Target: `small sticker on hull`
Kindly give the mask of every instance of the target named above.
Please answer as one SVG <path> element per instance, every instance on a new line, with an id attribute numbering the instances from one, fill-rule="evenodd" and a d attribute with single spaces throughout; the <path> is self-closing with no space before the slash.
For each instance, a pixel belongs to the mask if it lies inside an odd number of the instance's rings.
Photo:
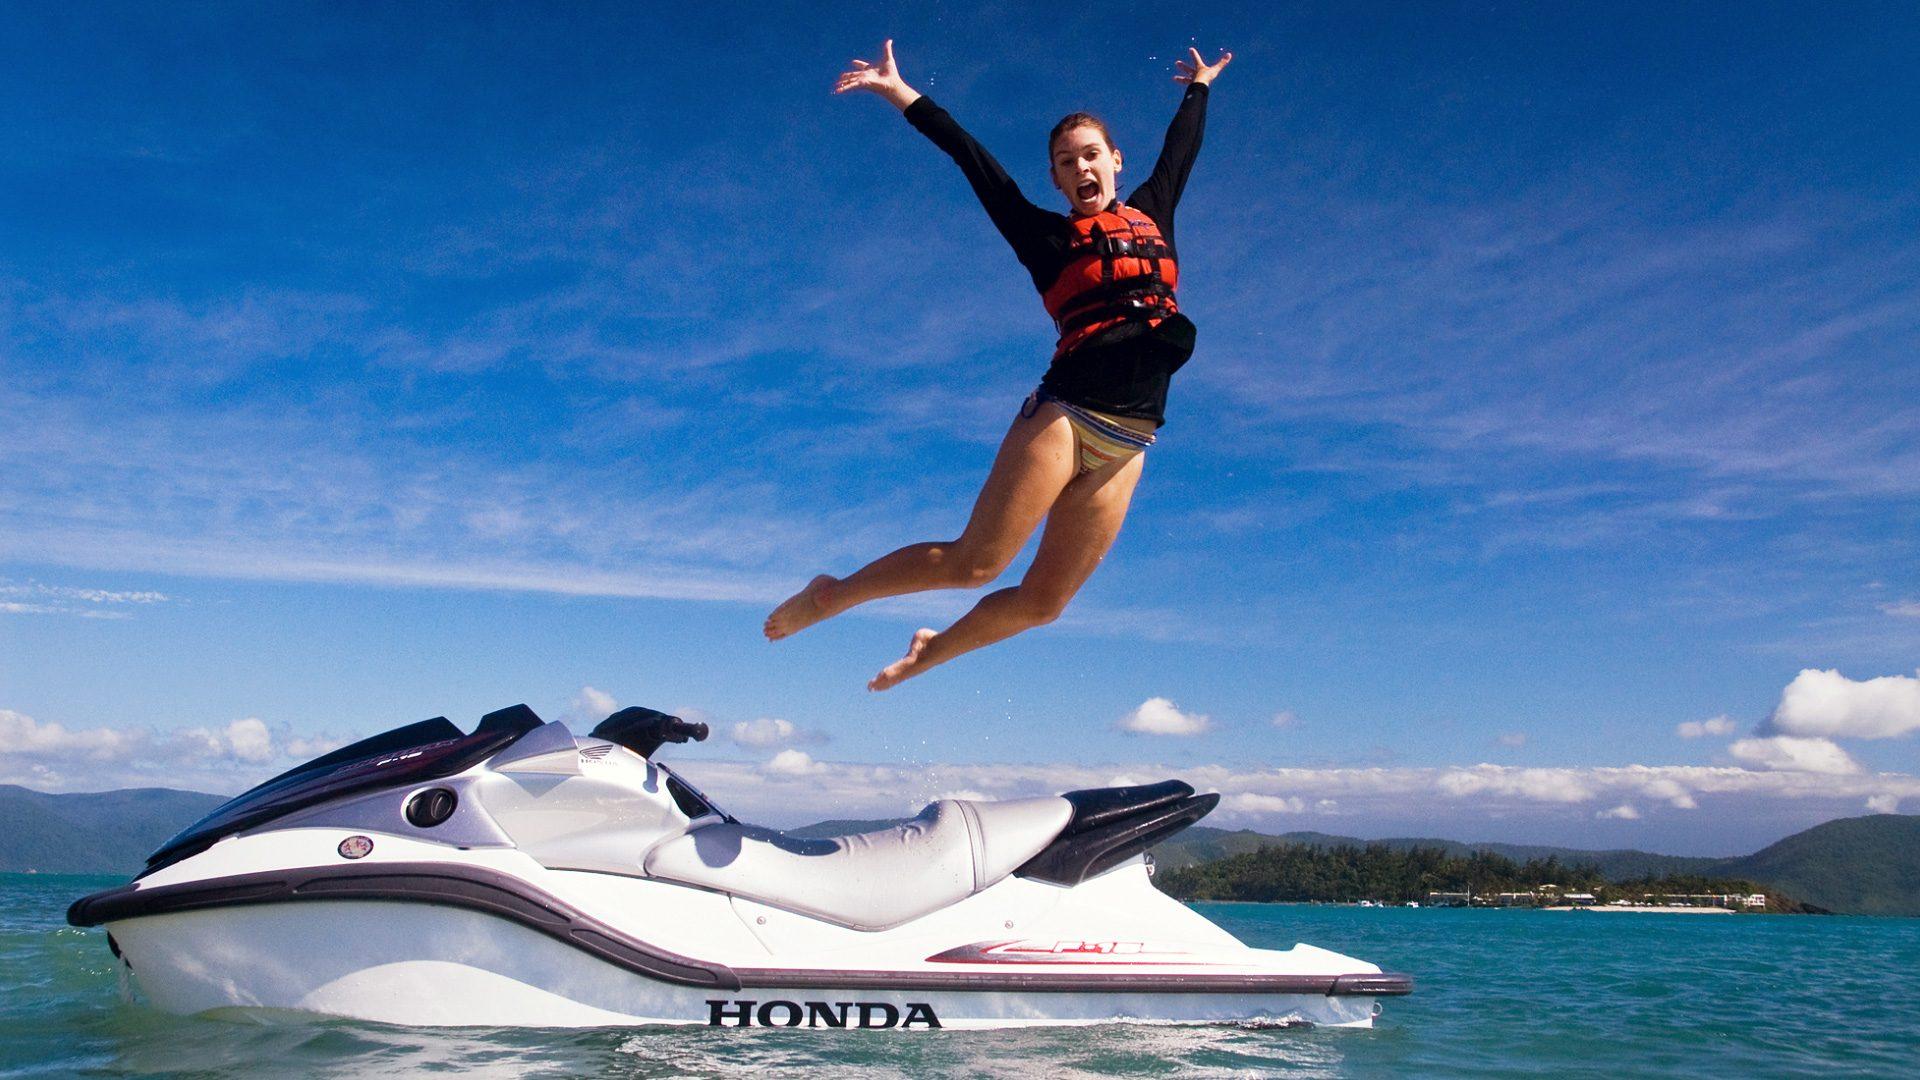
<path id="1" fill-rule="evenodd" d="M 709 1026 L 734 1027 L 810 1027 L 881 1029 L 921 1027 L 938 1030 L 942 1025 L 930 1004 L 909 1002 L 904 1007 L 885 1002 L 859 1002 L 719 1000 L 709 999 Z"/>

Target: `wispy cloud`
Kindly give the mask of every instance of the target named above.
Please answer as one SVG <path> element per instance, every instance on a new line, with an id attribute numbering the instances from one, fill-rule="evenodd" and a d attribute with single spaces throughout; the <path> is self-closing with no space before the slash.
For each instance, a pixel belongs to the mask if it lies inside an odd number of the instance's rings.
<path id="1" fill-rule="evenodd" d="M 764 717 L 748 721 L 735 722 L 729 729 L 729 738 L 738 745 L 757 748 L 778 746 L 792 741 L 799 733 L 796 725 L 785 719 Z"/>
<path id="2" fill-rule="evenodd" d="M 0 614 L 65 615 L 98 619 L 123 619 L 132 617 L 127 608 L 168 602 L 170 597 L 157 591 L 135 590 L 116 590 L 48 585 L 39 583 L 11 584 L 0 583 Z"/>
<path id="3" fill-rule="evenodd" d="M 1284 815 L 1299 815 L 1306 812 L 1305 801 L 1298 796 L 1280 796 L 1251 792 L 1238 792 L 1223 798 L 1218 811 L 1223 819 L 1248 819 L 1269 820 Z"/>
<path id="4" fill-rule="evenodd" d="M 1737 729 L 1738 725 L 1732 718 L 1725 714 L 1698 721 L 1684 721 L 1676 726 L 1675 733 L 1682 739 L 1697 739 L 1710 736 L 1725 736 L 1733 734 Z"/>
<path id="5" fill-rule="evenodd" d="M 1887 291 L 1877 266 L 1884 256 L 1910 262 L 1913 252 L 1832 245 L 1830 217 L 1811 206 L 1721 216 L 1651 233 L 1631 224 L 1625 207 L 1602 197 L 1575 209 L 1572 194 L 1533 191 L 1498 212 L 1486 206 L 1435 216 L 1429 207 L 1394 208 L 1367 224 L 1381 242 L 1355 244 L 1349 230 L 1329 231 L 1303 259 L 1262 268 L 1265 276 L 1311 273 L 1330 283 L 1320 288 L 1277 288 L 1283 281 L 1246 282 L 1248 316 L 1273 294 L 1298 297 L 1295 323 L 1332 328 L 1291 355 L 1306 378 L 1255 380 L 1239 360 L 1216 365 L 1204 377 L 1276 418 L 1325 419 L 1392 426 L 1446 450 L 1488 463 L 1487 449 L 1661 465 L 1764 482 L 1772 495 L 1875 495 L 1914 490 L 1920 424 L 1862 387 L 1824 376 L 1818 365 L 1912 328 L 1920 317 L 1920 290 Z M 1798 283 L 1812 270 L 1829 286 L 1814 313 Z M 1441 369 L 1430 358 L 1464 351 L 1475 361 Z M 1837 414 L 1865 421 L 1841 430 L 1824 423 Z M 1515 230 L 1513 222 L 1555 222 Z"/>

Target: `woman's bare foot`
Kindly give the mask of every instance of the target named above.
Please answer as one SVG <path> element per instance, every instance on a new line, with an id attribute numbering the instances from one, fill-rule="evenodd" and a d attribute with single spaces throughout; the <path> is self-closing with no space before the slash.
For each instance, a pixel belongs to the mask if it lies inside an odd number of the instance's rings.
<path id="1" fill-rule="evenodd" d="M 883 669 L 868 684 L 869 691 L 884 691 L 919 673 L 920 658 L 927 645 L 936 634 L 935 629 L 923 628 L 914 633 L 907 655 Z"/>
<path id="2" fill-rule="evenodd" d="M 825 603 L 824 590 L 838 583 L 838 579 L 822 574 L 812 579 L 807 586 L 778 606 L 767 618 L 762 630 L 769 641 L 779 640 L 806 628 L 834 613 Z"/>

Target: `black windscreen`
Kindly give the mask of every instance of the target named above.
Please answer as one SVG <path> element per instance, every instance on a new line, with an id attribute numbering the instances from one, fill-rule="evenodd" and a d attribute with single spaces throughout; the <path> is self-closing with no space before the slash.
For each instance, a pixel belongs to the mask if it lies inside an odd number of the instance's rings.
<path id="1" fill-rule="evenodd" d="M 531 728 L 523 724 L 485 726 L 471 735 L 463 735 L 443 717 L 410 725 L 342 748 L 260 785 L 225 803 L 166 843 L 150 857 L 143 875 L 199 852 L 226 836 L 257 826 L 287 813 L 352 793 L 414 784 L 459 773 L 505 748 Z"/>

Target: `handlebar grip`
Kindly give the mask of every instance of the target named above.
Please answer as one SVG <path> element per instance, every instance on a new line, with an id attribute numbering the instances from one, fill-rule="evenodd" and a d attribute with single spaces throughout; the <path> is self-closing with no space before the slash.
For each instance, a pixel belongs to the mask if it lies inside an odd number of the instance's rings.
<path id="1" fill-rule="evenodd" d="M 710 731 L 708 724 L 701 722 L 689 722 L 675 718 L 674 734 L 680 737 L 674 741 L 685 741 L 690 738 L 694 742 L 703 742 L 708 738 Z"/>

